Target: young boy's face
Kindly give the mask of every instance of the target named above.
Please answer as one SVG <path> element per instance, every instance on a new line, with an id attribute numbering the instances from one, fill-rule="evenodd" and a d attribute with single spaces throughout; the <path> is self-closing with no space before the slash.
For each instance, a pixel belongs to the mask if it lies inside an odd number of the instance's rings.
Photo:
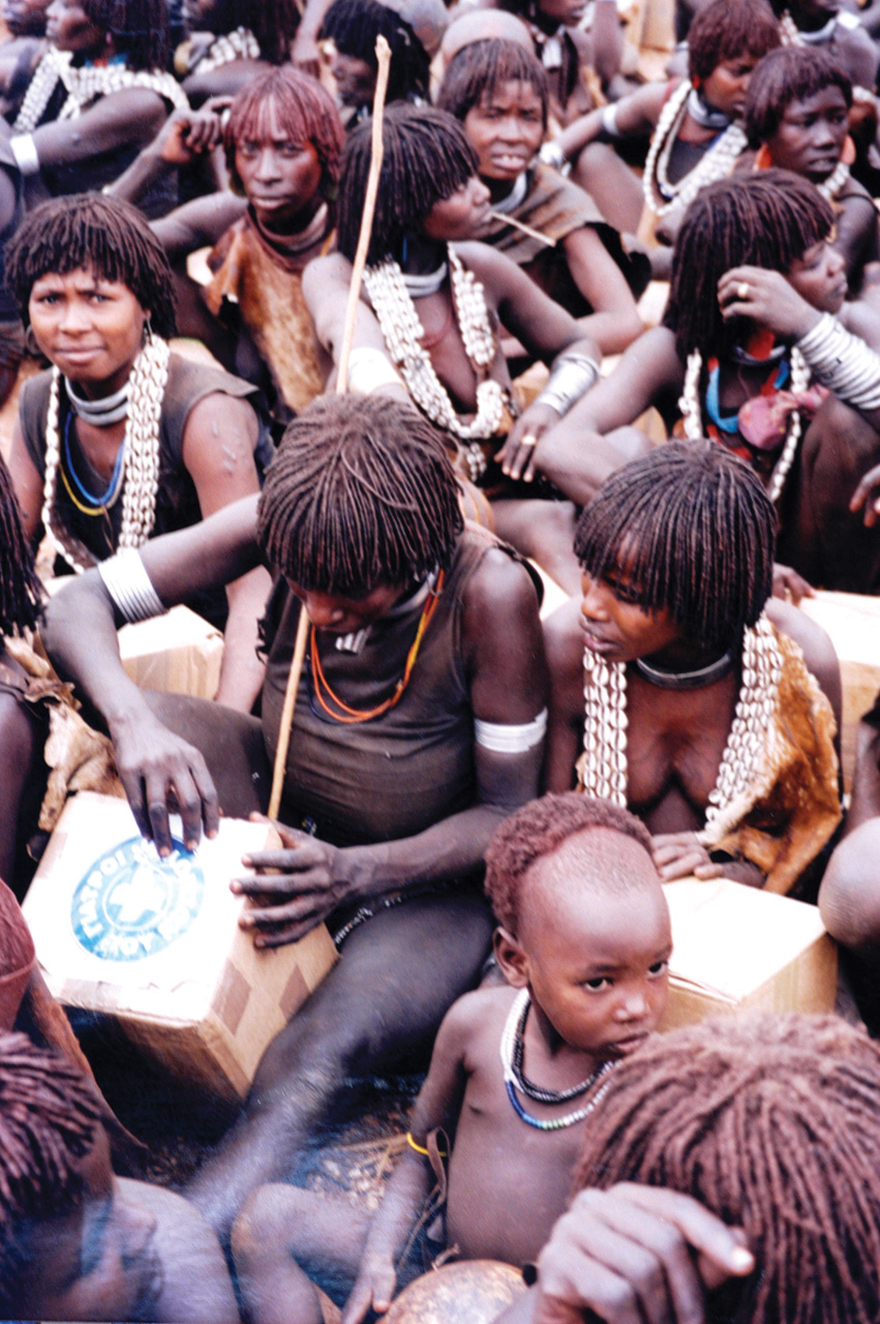
<path id="1" fill-rule="evenodd" d="M 20 1304 L 33 1319 L 132 1320 L 150 1318 L 150 1307 L 161 1287 L 162 1265 L 152 1242 L 156 1226 L 155 1216 L 121 1193 L 110 1164 L 109 1145 L 105 1129 L 99 1126 L 92 1148 L 80 1162 L 84 1185 L 82 1203 L 70 1213 L 37 1226 L 29 1240 L 29 1250 L 33 1258 L 26 1273 L 25 1297 Z"/>
<path id="2" fill-rule="evenodd" d="M 841 158 L 848 131 L 848 116 L 846 102 L 842 91 L 835 84 L 822 89 L 810 97 L 792 102 L 786 107 L 775 133 L 767 140 L 767 148 L 773 165 L 805 176 L 816 184 L 823 182 L 834 170 Z"/>
<path id="3" fill-rule="evenodd" d="M 528 166 L 540 147 L 544 130 L 543 110 L 540 96 L 529 83 L 514 79 L 500 82 L 471 107 L 463 121 L 465 131 L 479 158 L 478 172 L 483 179 L 514 180 Z"/>
<path id="4" fill-rule="evenodd" d="M 657 1027 L 665 1008 L 672 941 L 668 907 L 652 862 L 644 848 L 632 838 L 607 828 L 590 828 L 566 840 L 555 852 L 536 861 L 526 875 L 518 938 L 525 955 L 532 998 L 562 1041 L 605 1060 L 623 1057 L 635 1050 Z M 633 880 L 632 888 L 619 893 L 610 889 L 605 880 L 609 869 L 626 870 Z"/>

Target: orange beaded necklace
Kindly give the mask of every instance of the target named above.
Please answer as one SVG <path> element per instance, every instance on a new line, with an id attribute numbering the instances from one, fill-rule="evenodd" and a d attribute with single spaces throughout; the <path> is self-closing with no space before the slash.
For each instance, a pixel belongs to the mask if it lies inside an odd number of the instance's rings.
<path id="1" fill-rule="evenodd" d="M 344 703 L 333 691 L 324 673 L 317 646 L 315 628 L 313 624 L 310 632 L 310 664 L 315 698 L 323 710 L 333 719 L 339 722 L 352 724 L 369 721 L 387 712 L 399 702 L 409 682 L 419 651 L 421 643 L 435 610 L 444 583 L 444 572 L 440 571 L 435 586 L 430 590 L 421 615 L 415 637 L 408 653 L 403 674 L 389 698 L 370 710 L 358 710 Z"/>

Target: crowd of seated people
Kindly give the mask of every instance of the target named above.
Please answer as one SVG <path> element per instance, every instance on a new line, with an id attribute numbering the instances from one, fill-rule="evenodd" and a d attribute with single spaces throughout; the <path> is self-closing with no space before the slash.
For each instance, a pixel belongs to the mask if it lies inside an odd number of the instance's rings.
<path id="1" fill-rule="evenodd" d="M 818 589 L 880 595 L 880 280 L 876 6 L 807 0 L 682 0 L 665 77 L 638 73 L 614 1 L 259 0 L 2 0 L 0 110 L 0 1313 L 13 1318 L 321 1323 L 375 1319 L 435 1260 L 497 1261 L 523 1271 L 523 1292 L 498 1320 L 777 1324 L 875 1324 L 880 1312 L 880 885 L 871 861 L 880 826 L 880 708 L 863 718 L 851 797 L 839 772 L 844 693 L 835 643 L 797 604 Z M 240 925 L 258 951 L 289 945 L 325 924 L 340 959 L 264 1051 L 246 1099 L 184 1180 L 132 1181 L 131 1139 L 99 1091 L 100 1075 L 42 981 L 20 907 L 68 790 L 118 788 L 161 858 L 171 853 L 174 814 L 187 851 L 216 835 L 220 818 L 267 814 L 275 764 L 278 844 L 245 860 Z M 774 1016 L 661 1034 L 673 940 L 664 884 L 719 878 L 815 906 L 840 950 L 839 1016 Z M 378 1212 L 301 1186 L 304 1155 L 320 1146 L 352 1079 L 422 1077 Z M 123 669 L 116 631 L 184 603 L 225 633 L 217 692 L 201 697 L 142 690 Z M 70 788 L 50 746 L 63 728 L 85 752 Z"/>

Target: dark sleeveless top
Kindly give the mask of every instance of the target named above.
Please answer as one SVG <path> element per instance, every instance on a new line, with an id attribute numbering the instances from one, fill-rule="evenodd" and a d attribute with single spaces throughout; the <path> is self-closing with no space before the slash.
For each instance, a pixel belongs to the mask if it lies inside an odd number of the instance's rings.
<path id="1" fill-rule="evenodd" d="M 462 652 L 462 613 L 468 581 L 496 541 L 490 535 L 468 530 L 461 536 L 408 685 L 397 705 L 377 719 L 357 724 L 341 724 L 325 716 L 314 695 L 308 647 L 294 715 L 280 818 L 291 825 L 311 817 L 321 838 L 337 845 L 365 844 L 408 837 L 475 803 L 473 714 Z M 414 639 L 422 609 L 420 604 L 404 614 L 385 617 L 374 623 L 359 655 L 338 651 L 331 635 L 317 636 L 323 671 L 332 690 L 351 707 L 368 711 L 392 693 L 404 670 L 406 655 Z M 274 759 L 282 706 L 300 609 L 298 599 L 284 586 L 277 633 L 270 649 L 262 700 L 263 733 L 270 759 Z"/>
<path id="2" fill-rule="evenodd" d="M 273 454 L 267 415 L 258 389 L 224 371 L 192 362 L 172 352 L 160 420 L 160 469 L 153 537 L 199 523 L 202 517 L 195 485 L 183 462 L 183 438 L 190 412 L 202 399 L 215 392 L 246 400 L 255 408 L 260 430 L 253 458 L 261 477 Z M 74 506 L 60 478 L 56 485 L 55 516 L 100 562 L 115 552 L 122 519 L 121 496 L 104 516 L 85 515 Z M 41 475 L 45 469 L 46 429 L 52 371 L 45 371 L 25 383 L 20 394 L 19 419 L 28 453 Z M 222 628 L 226 612 L 225 592 L 187 602 L 192 608 Z M 59 428 L 62 438 L 70 409 L 63 383 L 59 392 Z M 82 477 L 89 473 L 88 464 L 77 446 L 74 433 L 71 443 L 75 463 Z M 66 562 L 58 566 L 58 573 L 68 573 Z"/>

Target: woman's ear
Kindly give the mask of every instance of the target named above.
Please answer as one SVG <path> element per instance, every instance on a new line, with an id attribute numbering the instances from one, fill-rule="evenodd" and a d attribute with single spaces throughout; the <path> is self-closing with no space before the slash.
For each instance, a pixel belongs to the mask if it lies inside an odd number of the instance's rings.
<path id="1" fill-rule="evenodd" d="M 493 936 L 493 944 L 496 961 L 509 985 L 515 988 L 526 988 L 529 982 L 529 963 L 527 955 L 517 939 L 502 926 L 497 926 Z"/>

